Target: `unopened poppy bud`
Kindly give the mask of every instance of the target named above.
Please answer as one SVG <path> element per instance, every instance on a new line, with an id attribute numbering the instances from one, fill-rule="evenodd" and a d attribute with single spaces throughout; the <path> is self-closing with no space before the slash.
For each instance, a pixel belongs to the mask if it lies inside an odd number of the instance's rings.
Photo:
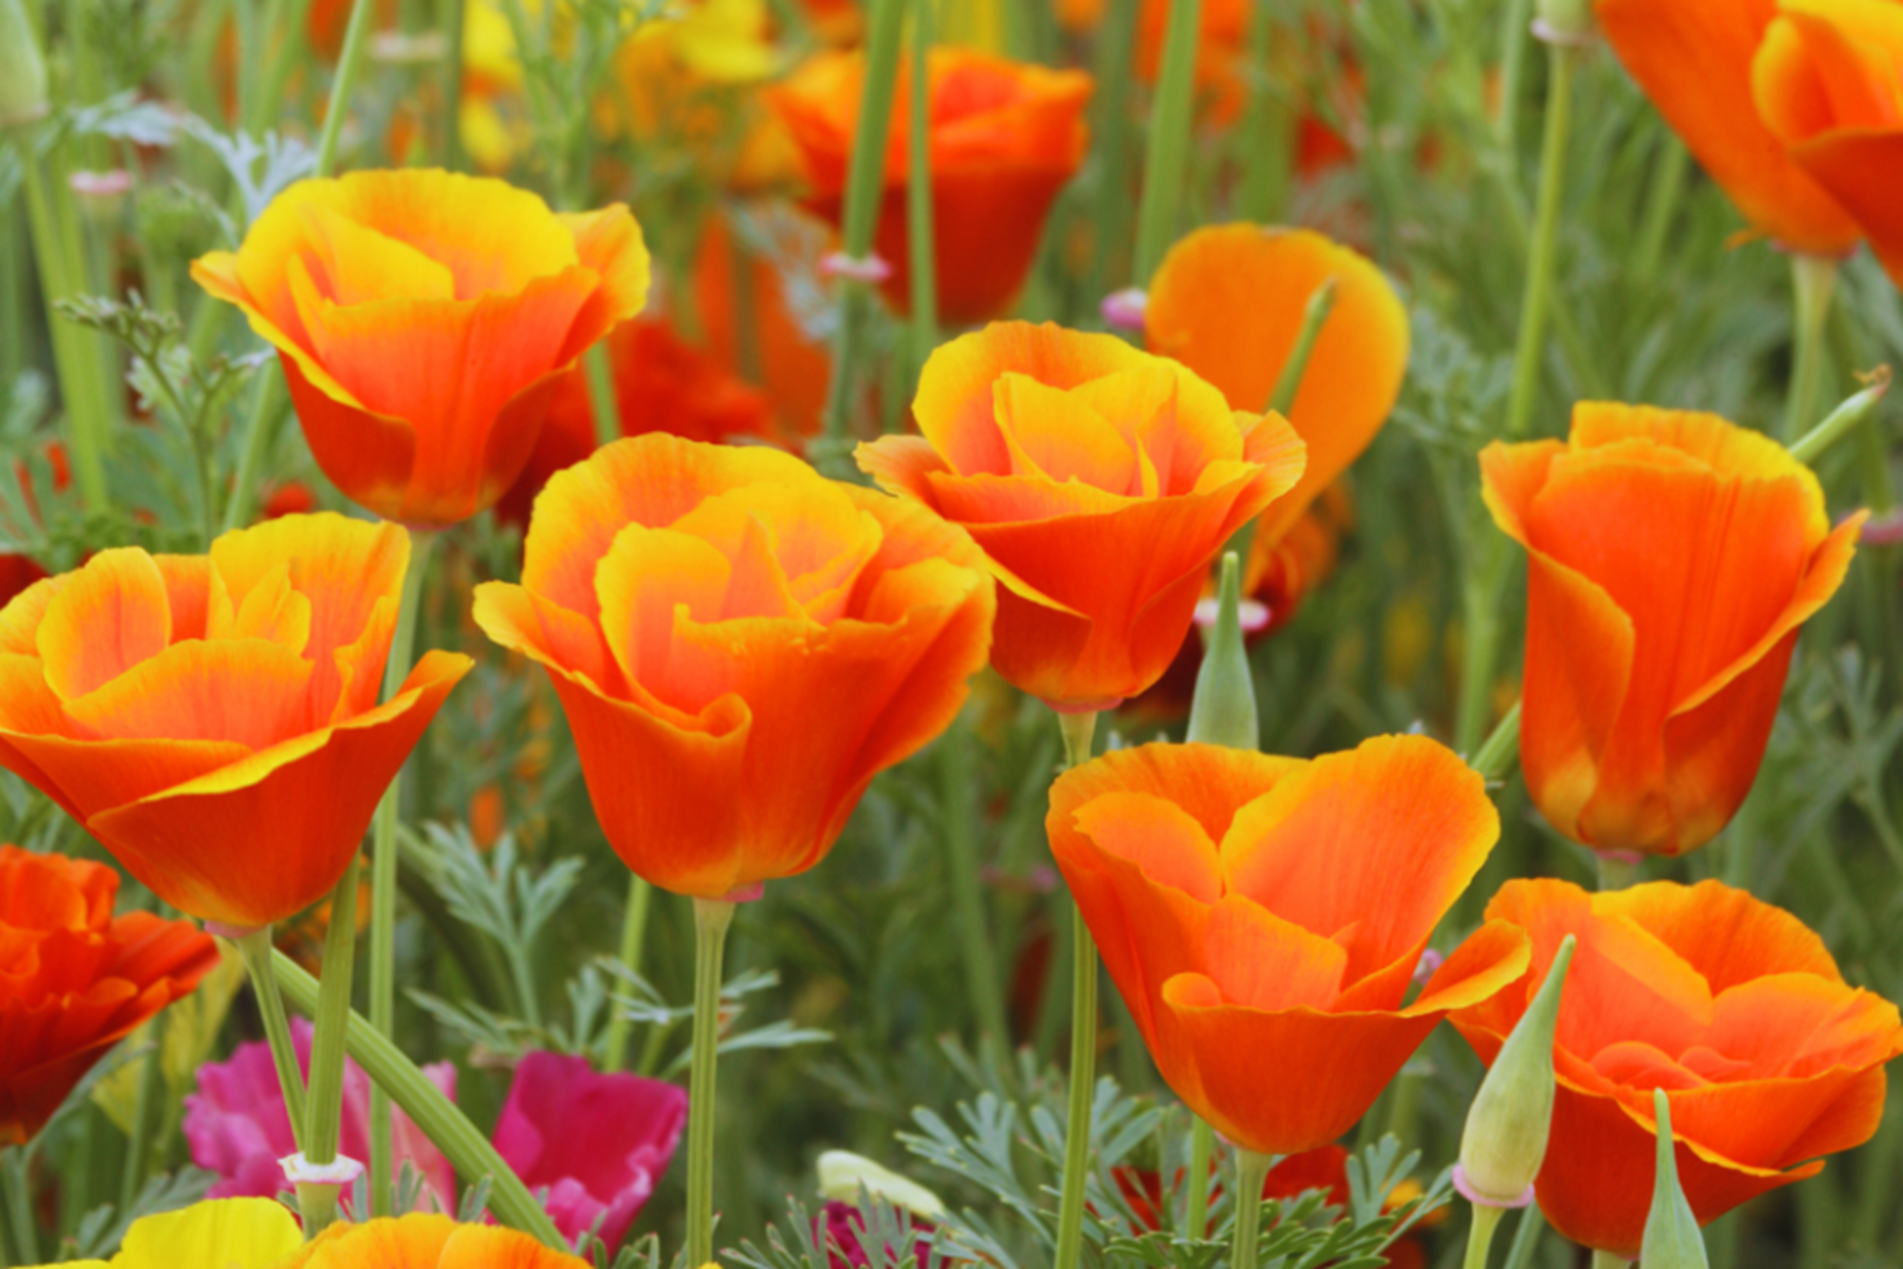
<path id="1" fill-rule="evenodd" d="M 1536 13 L 1533 29 L 1539 38 L 1551 44 L 1574 45 L 1582 44 L 1591 39 L 1596 27 L 1591 0 L 1536 0 Z"/>
<path id="2" fill-rule="evenodd" d="M 939 1197 L 922 1186 L 885 1168 L 872 1160 L 850 1152 L 834 1150 L 822 1153 L 817 1162 L 820 1193 L 824 1199 L 857 1204 L 862 1190 L 879 1197 L 924 1219 L 937 1220 L 944 1218 L 946 1209 Z"/>
<path id="3" fill-rule="evenodd" d="M 1254 688 L 1240 623 L 1240 561 L 1237 552 L 1229 551 L 1222 558 L 1216 623 L 1206 634 L 1206 649 L 1195 687 L 1187 733 L 1188 741 L 1251 750 L 1259 748 L 1259 726 Z"/>
<path id="4" fill-rule="evenodd" d="M 1575 936 L 1566 936 L 1538 993 L 1502 1046 L 1471 1105 L 1464 1130 L 1455 1181 L 1462 1193 L 1476 1204 L 1522 1207 L 1532 1199 L 1532 1186 L 1546 1155 L 1555 1091 L 1553 1046 L 1564 981 L 1576 944 Z"/>
<path id="5" fill-rule="evenodd" d="M 1656 1163 L 1654 1191 L 1651 1208 L 1645 1225 L 1640 1260 L 1646 1269 L 1707 1269 L 1708 1261 L 1697 1219 L 1679 1184 L 1668 1096 L 1664 1089 L 1654 1089 L 1656 1126 Z"/>
<path id="6" fill-rule="evenodd" d="M 46 114 L 48 109 L 46 71 L 44 62 L 21 0 L 0 0 L 0 127 L 29 122 Z"/>

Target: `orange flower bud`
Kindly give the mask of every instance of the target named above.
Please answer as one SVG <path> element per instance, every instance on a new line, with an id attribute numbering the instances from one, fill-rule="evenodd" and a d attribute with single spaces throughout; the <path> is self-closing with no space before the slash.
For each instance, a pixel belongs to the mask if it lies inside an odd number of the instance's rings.
<path id="1" fill-rule="evenodd" d="M 1442 745 L 1423 737 L 1381 737 L 1350 751 L 1305 761 L 1197 744 L 1155 744 L 1110 753 L 1065 773 L 1053 784 L 1047 827 L 1056 859 L 1159 1070 L 1179 1097 L 1234 1144 L 1259 1153 L 1292 1154 L 1330 1143 L 1356 1121 L 1448 1010 L 1479 1004 L 1524 974 L 1529 960 L 1527 936 L 1503 922 L 1488 923 L 1446 960 L 1411 1005 L 1402 1006 L 1431 932 L 1486 860 L 1500 827 L 1481 778 Z"/>
<path id="2" fill-rule="evenodd" d="M 1557 1085 L 1549 1146 L 1534 1188 L 1541 1209 L 1559 1232 L 1581 1244 L 1629 1259 L 1637 1257 L 1653 1192 L 1654 1088 L 1668 1093 L 1680 1180 L 1701 1225 L 1758 1194 L 1817 1174 L 1824 1156 L 1868 1141 L 1882 1119 L 1886 1062 L 1903 1053 L 1903 1028 L 1895 1005 L 1846 983 L 1822 941 L 1793 916 L 1713 880 L 1690 887 L 1666 881 L 1592 895 L 1562 880 L 1509 881 L 1488 905 L 1487 918 L 1523 930 L 1532 939 L 1532 969 L 1519 984 L 1450 1019 L 1485 1062 L 1491 1063 L 1537 992 L 1566 934 L 1578 938 L 1560 1010 L 1554 1052 Z"/>
<path id="3" fill-rule="evenodd" d="M 473 664 L 466 656 L 430 651 L 389 702 L 377 704 L 410 547 L 403 529 L 321 514 L 285 517 L 219 537 L 207 556 L 155 556 L 135 547 L 102 551 L 77 571 L 36 583 L 0 612 L 0 763 L 54 799 L 156 895 L 188 914 L 243 929 L 270 925 L 305 909 L 333 888 L 361 842 L 379 798 L 449 691 Z"/>
<path id="4" fill-rule="evenodd" d="M 289 1257 L 277 1263 L 272 1269 L 421 1269 L 473 1269 L 476 1265 L 512 1269 L 587 1269 L 589 1263 L 576 1256 L 544 1246 L 533 1237 L 520 1231 L 482 1224 L 459 1224 L 445 1215 L 414 1213 L 400 1217 L 376 1219 L 359 1224 L 336 1223 Z"/>
<path id="5" fill-rule="evenodd" d="M 523 468 L 537 439 L 555 378 L 615 324 L 641 310 L 648 286 L 648 257 L 639 228 L 622 205 L 579 215 L 555 215 L 538 197 L 495 180 L 408 169 L 299 182 L 277 198 L 252 226 L 238 252 L 213 252 L 193 262 L 192 276 L 211 294 L 242 307 L 254 332 L 278 348 L 294 404 L 317 463 L 347 496 L 382 517 L 417 526 L 458 522 L 494 504 Z"/>
<path id="6" fill-rule="evenodd" d="M 858 464 L 887 489 L 909 496 L 970 531 L 1002 584 L 992 662 L 1006 680 L 1060 708 L 1103 709 L 1146 690 L 1164 673 L 1189 629 L 1211 560 L 1235 530 L 1297 484 L 1305 464 L 1302 441 L 1279 415 L 1233 411 L 1216 389 L 1174 361 L 1142 353 L 1115 337 L 1020 323 L 999 323 L 940 347 L 925 364 L 914 409 L 923 437 L 889 437 L 858 447 Z"/>
<path id="7" fill-rule="evenodd" d="M 169 1003 L 191 991 L 220 960 L 214 941 L 187 922 L 166 920 L 142 911 L 112 918 L 119 875 L 104 865 L 0 845 L 0 1146 L 23 1144 L 40 1130 L 84 1074 L 122 1038 Z"/>
<path id="8" fill-rule="evenodd" d="M 534 507 L 520 586 L 489 582 L 476 589 L 475 618 L 493 640 L 543 663 L 564 705 L 594 805 L 610 843 L 634 871 L 663 889 L 709 899 L 810 868 L 825 856 L 873 775 L 919 750 L 953 718 L 966 694 L 966 679 L 984 664 L 995 601 L 981 555 L 964 534 L 909 503 L 821 477 L 798 459 L 770 448 L 714 446 L 652 434 L 613 443 L 553 478 Z"/>
<path id="9" fill-rule="evenodd" d="M 1529 563 L 1521 760 L 1529 791 L 1558 831 L 1595 849 L 1678 855 L 1704 844 L 1728 822 L 1749 791 L 1763 757 L 1799 627 L 1830 598 L 1844 578 L 1865 515 L 1854 515 L 1832 532 L 1815 475 L 1775 442 L 1713 415 L 1584 402 L 1574 410 L 1571 440 L 1489 445 L 1480 455 L 1485 499 L 1500 527 L 1527 548 Z"/>

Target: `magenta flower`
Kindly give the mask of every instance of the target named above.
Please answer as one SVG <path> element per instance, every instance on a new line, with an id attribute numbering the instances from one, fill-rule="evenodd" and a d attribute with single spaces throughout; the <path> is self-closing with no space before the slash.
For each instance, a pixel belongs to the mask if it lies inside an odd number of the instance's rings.
<path id="1" fill-rule="evenodd" d="M 545 1206 L 563 1235 L 571 1241 L 594 1227 L 610 1250 L 617 1246 L 667 1168 L 678 1144 L 687 1113 L 687 1093 L 677 1085 L 629 1074 L 596 1074 L 586 1059 L 536 1051 L 522 1058 L 494 1134 L 494 1146 L 532 1191 L 548 1190 Z"/>
<path id="2" fill-rule="evenodd" d="M 241 1044 L 226 1063 L 207 1063 L 197 1070 L 198 1092 L 185 1097 L 184 1129 L 194 1164 L 221 1177 L 208 1191 L 209 1198 L 266 1197 L 290 1190 L 277 1160 L 296 1151 L 288 1115 L 267 1043 L 260 1041 Z M 438 1209 L 455 1212 L 455 1174 L 448 1161 L 400 1109 L 392 1109 L 396 1165 L 409 1161 L 425 1181 Z M 370 1079 L 355 1062 L 346 1058 L 341 1129 L 341 1153 L 361 1161 L 368 1160 Z M 456 1094 L 456 1069 L 446 1062 L 423 1067 L 424 1073 L 452 1101 Z M 291 1019 L 293 1042 L 307 1077 L 313 1029 L 307 1020 Z"/>

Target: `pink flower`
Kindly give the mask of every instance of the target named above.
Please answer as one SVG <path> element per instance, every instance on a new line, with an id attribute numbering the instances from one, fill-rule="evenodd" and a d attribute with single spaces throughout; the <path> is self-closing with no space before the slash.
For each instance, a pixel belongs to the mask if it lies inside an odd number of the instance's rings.
<path id="1" fill-rule="evenodd" d="M 595 1074 L 586 1059 L 536 1051 L 522 1058 L 494 1134 L 494 1146 L 532 1191 L 548 1190 L 545 1206 L 563 1235 L 571 1240 L 593 1228 L 611 1250 L 619 1243 L 673 1157 L 687 1115 L 687 1094 L 674 1084 L 630 1074 Z"/>
<path id="2" fill-rule="evenodd" d="M 271 1196 L 291 1189 L 277 1161 L 297 1149 L 268 1045 L 260 1040 L 239 1045 L 227 1062 L 203 1064 L 197 1072 L 199 1091 L 185 1098 L 184 1130 L 195 1166 L 217 1173 L 221 1179 L 207 1192 L 210 1198 Z M 454 1213 L 455 1177 L 453 1169 L 423 1133 L 399 1110 L 392 1108 L 396 1165 L 408 1161 L 420 1173 L 440 1210 Z M 370 1079 L 354 1062 L 346 1059 L 340 1153 L 367 1162 Z M 291 1024 L 294 1045 L 307 1078 L 313 1029 L 306 1019 L 293 1018 Z M 456 1069 L 446 1062 L 423 1067 L 425 1075 L 452 1101 L 456 1094 Z"/>

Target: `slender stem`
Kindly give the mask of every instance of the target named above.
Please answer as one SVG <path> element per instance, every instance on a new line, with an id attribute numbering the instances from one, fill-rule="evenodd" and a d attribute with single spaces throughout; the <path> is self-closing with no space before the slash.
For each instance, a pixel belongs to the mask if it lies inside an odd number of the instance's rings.
<path id="1" fill-rule="evenodd" d="M 1838 274 L 1838 261 L 1831 257 L 1796 252 L 1791 257 L 1794 298 L 1794 364 L 1788 392 L 1784 431 L 1787 444 L 1802 435 L 1815 409 L 1824 367 L 1824 333 Z"/>
<path id="2" fill-rule="evenodd" d="M 1634 1262 L 1612 1253 L 1601 1250 L 1595 1250 L 1591 1262 L 1591 1269 L 1630 1269 Z"/>
<path id="3" fill-rule="evenodd" d="M 1508 437 L 1522 437 L 1528 432 L 1543 360 L 1545 327 L 1554 268 L 1556 239 L 1563 196 L 1570 123 L 1573 72 L 1580 50 L 1568 45 L 1549 43 L 1549 79 L 1538 198 L 1522 307 L 1506 431 Z"/>
<path id="4" fill-rule="evenodd" d="M 1331 275 L 1315 288 L 1305 303 L 1302 324 L 1267 402 L 1267 409 L 1286 416 L 1293 407 L 1315 346 L 1335 302 L 1337 282 Z"/>
<path id="5" fill-rule="evenodd" d="M 88 510 L 102 511 L 109 505 L 103 455 L 110 416 L 103 400 L 103 374 L 92 333 L 70 323 L 55 310 L 56 301 L 75 298 L 84 287 L 83 275 L 74 275 L 62 243 L 58 208 L 41 173 L 41 161 L 30 138 L 19 147 L 23 197 L 27 207 L 29 228 L 45 302 L 46 317 L 65 413 L 68 420 L 74 476 Z"/>
<path id="6" fill-rule="evenodd" d="M 1836 443 L 1871 416 L 1875 407 L 1888 391 L 1891 377 L 1884 366 L 1873 377 L 1868 386 L 1845 400 L 1822 422 L 1789 446 L 1791 455 L 1800 462 L 1813 464 Z M 1879 441 L 1878 453 L 1883 452 Z"/>
<path id="7" fill-rule="evenodd" d="M 371 1025 L 384 1035 L 394 1035 L 396 902 L 399 885 L 398 831 L 402 777 L 400 769 L 379 802 L 373 829 L 371 907 L 369 939 Z M 414 531 L 390 653 L 386 662 L 383 691 L 386 700 L 398 694 L 413 665 L 422 584 L 437 534 L 429 531 Z M 389 1097 L 373 1087 L 369 1107 L 369 1136 L 372 1209 L 375 1216 L 391 1215 L 394 1206 L 392 1124 Z"/>
<path id="8" fill-rule="evenodd" d="M 1095 1080 L 1098 956 L 1083 914 L 1073 903 L 1072 974 L 1073 981 L 1070 1058 L 1066 1138 L 1054 1269 L 1076 1269 L 1081 1257 L 1083 1215 L 1091 1139 L 1091 1120 Z M 1096 720 L 1094 711 L 1058 715 L 1065 746 L 1067 767 L 1076 767 L 1090 758 Z"/>
<path id="9" fill-rule="evenodd" d="M 366 48 L 375 0 L 354 0 L 343 43 L 338 60 L 317 152 L 314 176 L 321 178 L 329 176 L 334 168 L 339 141 L 348 110 L 348 105 Z"/>
<path id="10" fill-rule="evenodd" d="M 355 964 L 356 902 L 360 871 L 357 856 L 353 856 L 331 897 L 324 947 L 311 1060 L 303 1153 L 310 1164 L 323 1166 L 337 1159 L 342 1107 L 345 1041 Z M 327 1184 L 297 1186 L 306 1239 L 315 1239 L 335 1217 L 336 1186 Z"/>
<path id="11" fill-rule="evenodd" d="M 1237 1180 L 1236 1214 L 1230 1263 L 1232 1269 L 1255 1269 L 1261 1221 L 1261 1198 L 1264 1185 L 1272 1160 L 1270 1156 L 1239 1148 L 1235 1152 Z"/>
<path id="12" fill-rule="evenodd" d="M 1134 270 L 1135 284 L 1146 285 L 1175 235 L 1189 157 L 1194 89 L 1194 69 L 1200 30 L 1201 0 L 1176 0 L 1170 5 L 1160 72 L 1155 93 L 1139 210 Z"/>
<path id="13" fill-rule="evenodd" d="M 4 1190 L 7 1223 L 14 1231 L 14 1243 L 24 1265 L 35 1265 L 40 1259 L 36 1229 L 37 1224 L 30 1200 L 27 1172 L 29 1156 L 25 1147 L 13 1147 L 0 1154 L 0 1190 Z"/>
<path id="14" fill-rule="evenodd" d="M 447 45 L 443 68 L 442 95 L 444 103 L 444 133 L 441 146 L 441 163 L 449 171 L 459 170 L 462 164 L 460 125 L 463 83 L 465 77 L 463 45 L 465 36 L 466 14 L 465 0 L 443 0 L 442 26 Z"/>
<path id="15" fill-rule="evenodd" d="M 1647 202 L 1632 263 L 1631 276 L 1648 283 L 1656 271 L 1663 254 L 1664 243 L 1681 200 L 1689 166 L 1689 151 L 1677 138 L 1668 132 L 1663 136 L 1661 153 L 1656 158 Z"/>
<path id="16" fill-rule="evenodd" d="M 717 1053 L 724 944 L 736 905 L 732 902 L 697 898 L 693 900 L 696 934 L 695 989 L 688 1133 L 687 1191 L 687 1265 L 704 1266 L 713 1260 L 714 1218 L 712 1202 Z"/>
<path id="17" fill-rule="evenodd" d="M 629 891 L 625 902 L 618 957 L 621 964 L 633 974 L 640 974 L 644 934 L 653 893 L 651 885 L 638 875 L 631 874 Z M 605 1044 L 604 1073 L 615 1073 L 625 1069 L 631 1021 L 622 1010 L 616 1009 L 611 1015 Z"/>
<path id="18" fill-rule="evenodd" d="M 1187 1178 L 1187 1207 L 1184 1233 L 1191 1239 L 1204 1239 L 1208 1232 L 1208 1210 L 1211 1175 L 1211 1159 L 1214 1148 L 1214 1129 L 1205 1121 L 1199 1118 L 1193 1123 Z"/>
<path id="19" fill-rule="evenodd" d="M 293 1142 L 300 1151 L 305 1147 L 306 1089 L 289 1026 L 282 995 L 273 970 L 271 927 L 263 927 L 237 938 L 235 942 L 252 985 L 292 1129 Z"/>
<path id="20" fill-rule="evenodd" d="M 1097 39 L 1095 114 L 1091 131 L 1099 154 L 1099 184 L 1092 218 L 1099 245 L 1093 256 L 1088 295 L 1100 298 L 1118 278 L 1112 272 L 1128 232 L 1130 123 L 1128 105 L 1131 61 L 1138 18 L 1139 0 L 1110 0 Z"/>
<path id="21" fill-rule="evenodd" d="M 1475 1203 L 1472 1207 L 1472 1223 L 1462 1269 L 1486 1269 L 1489 1251 L 1505 1209 Z"/>
<path id="22" fill-rule="evenodd" d="M 1489 711 L 1495 656 L 1500 635 L 1500 601 L 1507 579 L 1508 549 L 1504 540 L 1495 535 L 1486 535 L 1471 545 L 1463 594 L 1464 648 L 1462 669 L 1456 711 L 1454 746 L 1458 752 L 1473 752 L 1480 741 Z"/>
<path id="23" fill-rule="evenodd" d="M 245 527 L 255 512 L 265 457 L 269 451 L 284 409 L 290 404 L 282 388 L 282 373 L 277 364 L 267 363 L 259 368 L 242 451 L 222 523 L 225 531 Z"/>
<path id="24" fill-rule="evenodd" d="M 907 200 L 912 353 L 912 372 L 918 373 L 938 341 L 936 262 L 930 159 L 930 130 L 929 93 L 923 87 L 929 83 L 928 54 L 933 38 L 933 0 L 915 0 L 911 81 L 913 86 L 909 101 L 909 166 Z"/>
<path id="25" fill-rule="evenodd" d="M 1258 223 L 1274 223 L 1282 220 L 1287 202 L 1292 155 L 1290 114 L 1271 64 L 1274 6 L 1266 0 L 1254 0 L 1247 44 L 1248 93 L 1238 137 L 1243 151 L 1237 205 L 1241 218 Z"/>
<path id="26" fill-rule="evenodd" d="M 1532 0 L 1508 0 L 1501 10 L 1503 24 L 1502 39 L 1500 112 L 1497 130 L 1504 159 L 1510 172 L 1517 169 L 1519 102 L 1523 83 Z"/>
<path id="27" fill-rule="evenodd" d="M 488 1178 L 492 1181 L 490 1207 L 505 1225 L 527 1232 L 551 1248 L 567 1252 L 569 1245 L 533 1195 L 485 1137 L 390 1040 L 375 1031 L 360 1014 L 348 1014 L 345 1039 L 349 1054 L 378 1086 L 388 1091 L 400 1108 L 442 1152 L 465 1184 Z M 273 952 L 272 963 L 285 996 L 301 1011 L 310 1012 L 319 1007 L 321 984 L 281 952 Z"/>
<path id="28" fill-rule="evenodd" d="M 970 1005 L 982 1037 L 1008 1049 L 1010 1038 L 999 972 L 988 929 L 972 823 L 973 773 L 973 739 L 968 720 L 960 718 L 939 741 L 941 787 L 940 813 Z"/>
<path id="29" fill-rule="evenodd" d="M 608 444 L 622 436 L 619 399 L 616 391 L 608 339 L 603 339 L 588 350 L 583 357 L 584 371 L 589 400 L 595 423 L 595 441 L 598 446 Z"/>
<path id="30" fill-rule="evenodd" d="M 152 1154 L 154 1116 L 157 1111 L 164 1078 L 161 1056 L 167 1015 L 163 1013 L 153 1020 L 149 1031 L 153 1047 L 139 1062 L 138 1084 L 133 1111 L 132 1128 L 121 1173 L 120 1206 L 121 1211 L 130 1210 L 145 1180 Z"/>
<path id="31" fill-rule="evenodd" d="M 1517 758 L 1521 720 L 1522 702 L 1516 701 L 1472 759 L 1470 765 L 1489 782 L 1505 778 L 1508 769 Z"/>
<path id="32" fill-rule="evenodd" d="M 1601 852 L 1596 855 L 1599 891 L 1621 890 L 1632 885 L 1638 876 L 1639 866 L 1637 862 Z"/>
<path id="33" fill-rule="evenodd" d="M 1539 1245 L 1545 1226 L 1543 1214 L 1537 1206 L 1530 1206 L 1524 1209 L 1516 1230 L 1504 1269 L 1527 1269 Z"/>

